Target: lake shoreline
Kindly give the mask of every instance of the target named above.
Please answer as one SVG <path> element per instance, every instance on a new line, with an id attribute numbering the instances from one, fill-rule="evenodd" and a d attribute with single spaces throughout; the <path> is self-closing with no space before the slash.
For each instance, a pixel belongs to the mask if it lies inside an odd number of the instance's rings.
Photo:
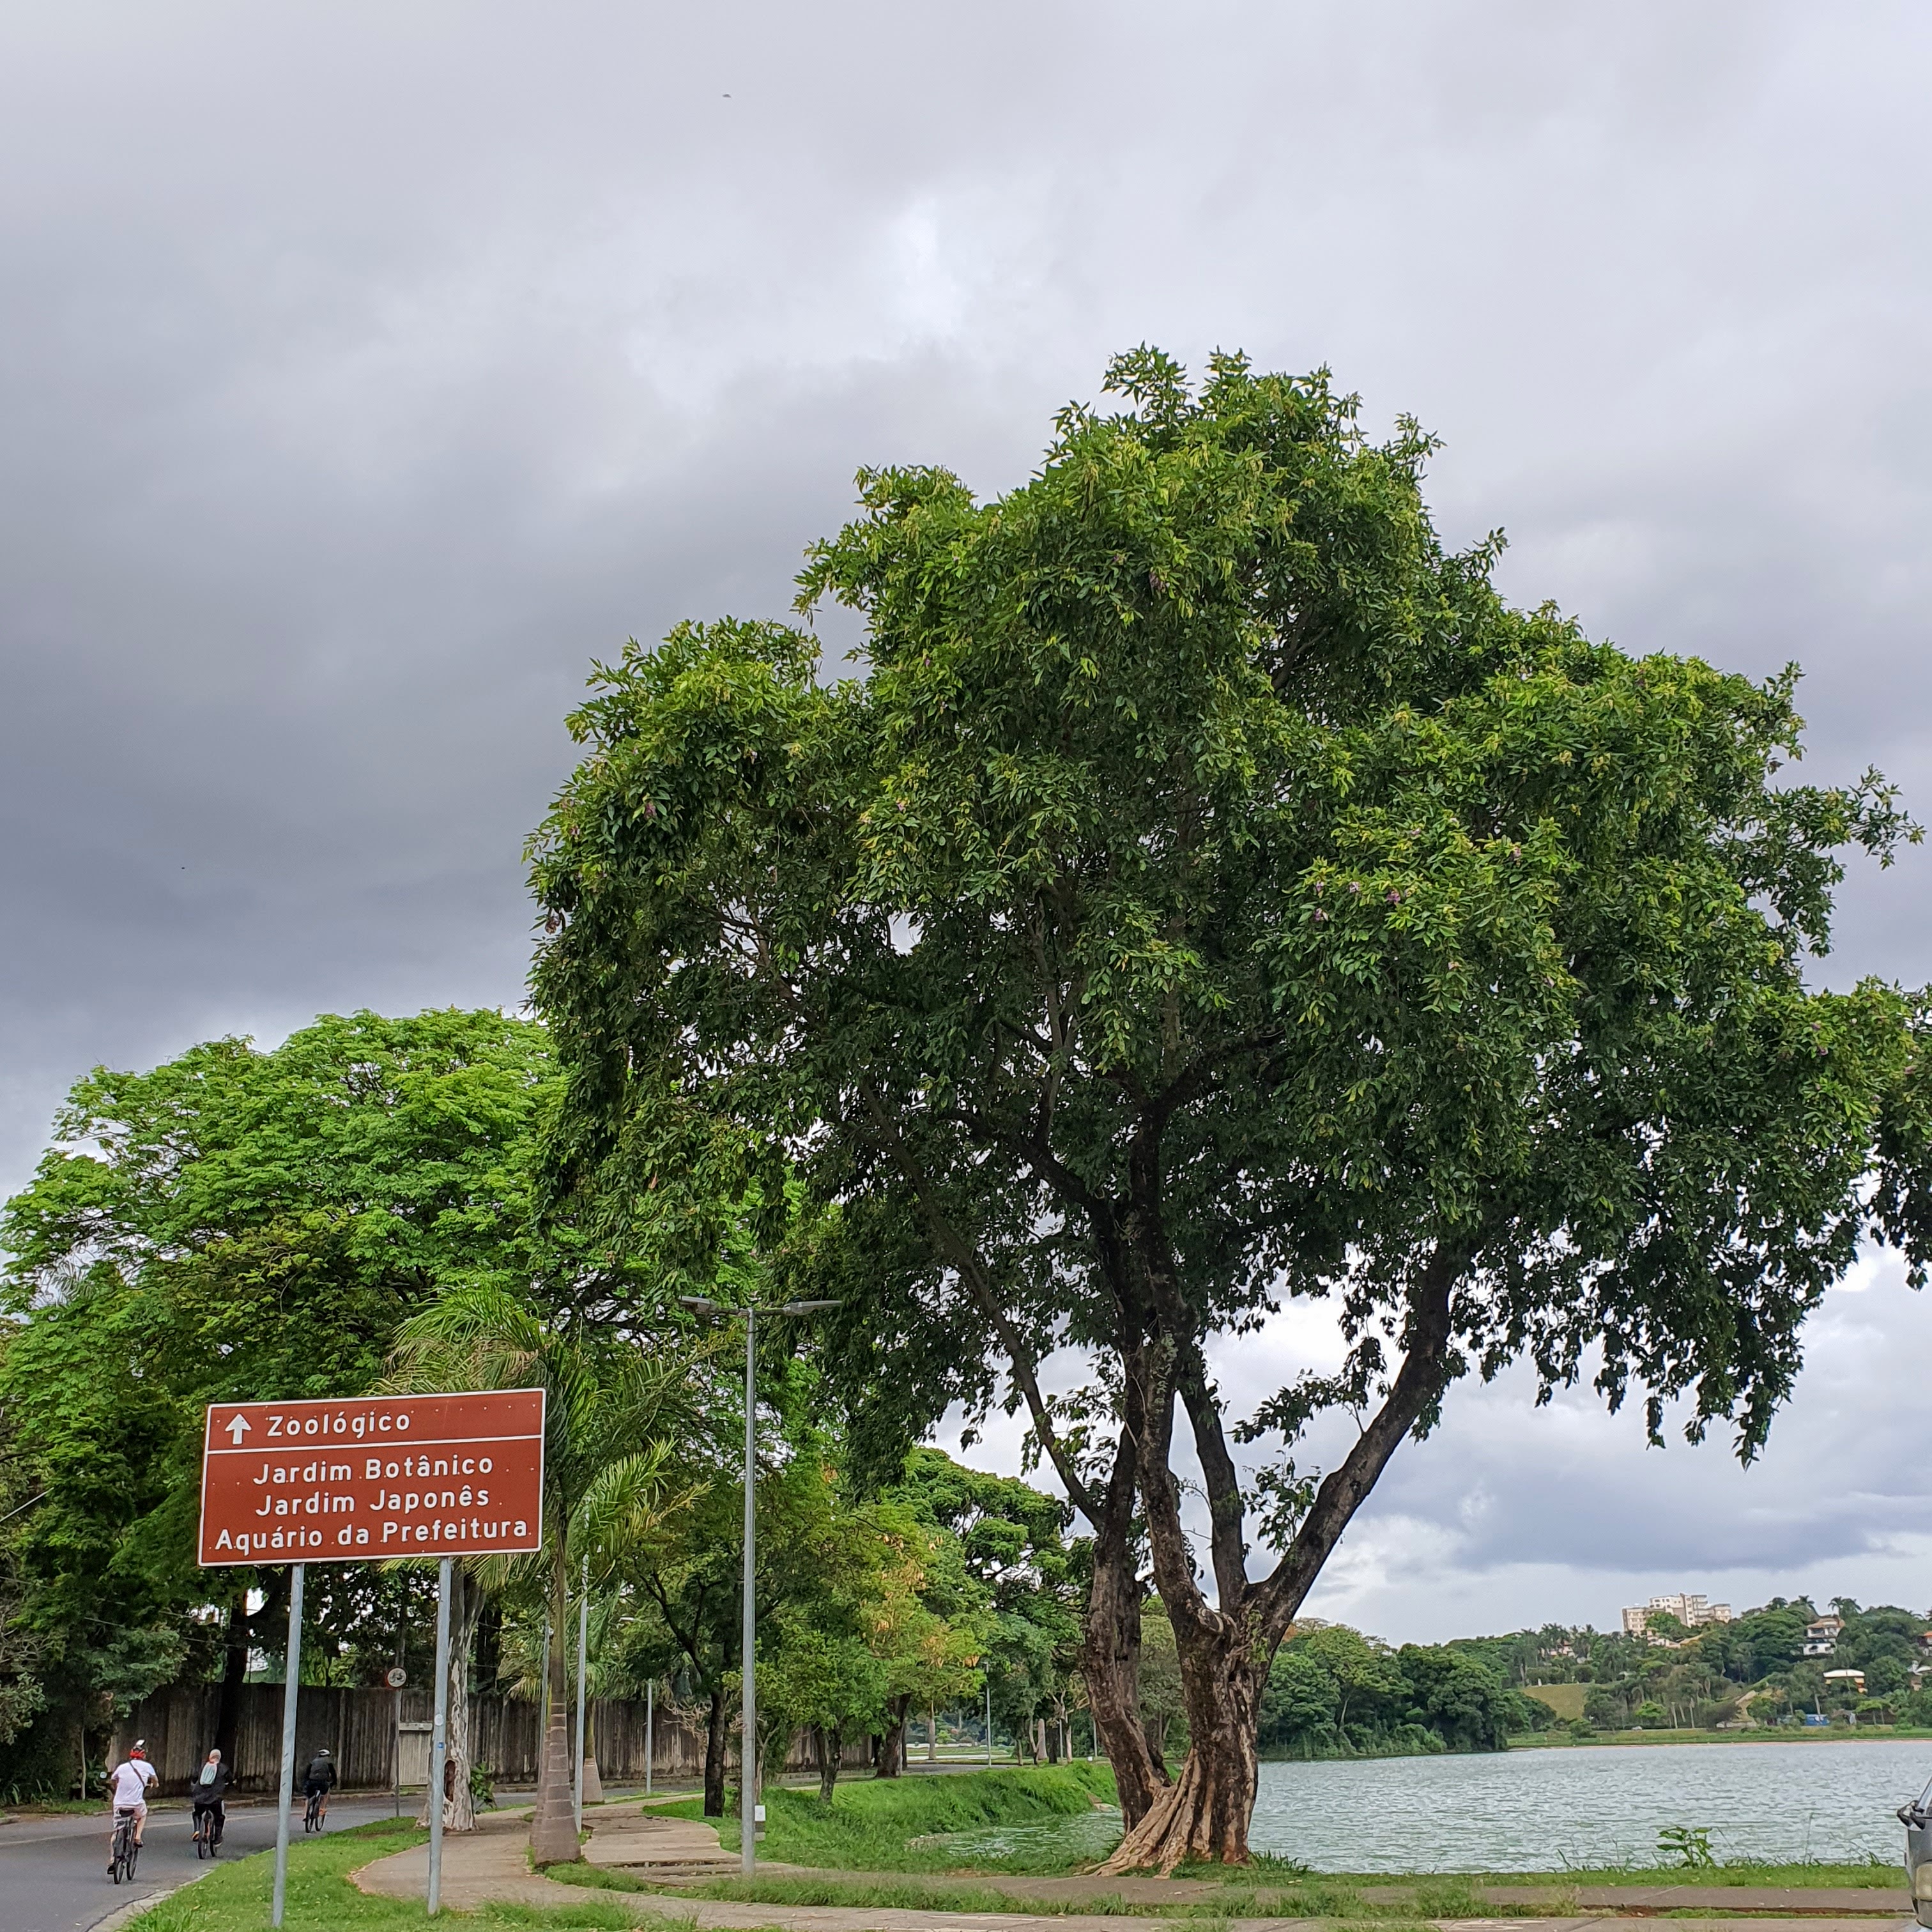
<path id="1" fill-rule="evenodd" d="M 1532 1732 L 1510 1736 L 1502 1752 L 1434 1752 L 1367 1749 L 1306 1757 L 1260 1752 L 1257 1762 L 1265 1764 L 1324 1764 L 1406 1760 L 1430 1762 L 1444 1757 L 1494 1757 L 1515 1752 L 1600 1748 L 1636 1748 L 1718 1744 L 1837 1744 L 1932 1741 L 1932 1728 L 1876 1726 L 1786 1728 L 1766 1726 L 1736 1731 L 1645 1730 L 1603 1732 L 1583 1737 Z"/>
<path id="2" fill-rule="evenodd" d="M 1808 1744 L 1876 1743 L 1932 1739 L 1932 1728 L 1874 1726 L 1790 1727 L 1762 1726 L 1744 1730 L 1720 1731 L 1645 1730 L 1597 1733 L 1588 1737 L 1555 1736 L 1544 1733 L 1526 1733 L 1508 1738 L 1506 1750 L 1589 1748 L 1604 1746 L 1618 1748 L 1749 1744 Z"/>

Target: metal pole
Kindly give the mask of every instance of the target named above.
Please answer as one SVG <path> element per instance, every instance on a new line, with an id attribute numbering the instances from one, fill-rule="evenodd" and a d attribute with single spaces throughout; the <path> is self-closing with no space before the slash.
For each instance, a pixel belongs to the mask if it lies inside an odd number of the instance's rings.
<path id="1" fill-rule="evenodd" d="M 986 1762 L 989 1769 L 992 1766 L 994 1750 L 990 1676 L 990 1670 L 986 1673 L 985 1683 L 986 1712 Z"/>
<path id="2" fill-rule="evenodd" d="M 450 1630 L 452 1559 L 446 1557 L 440 1561 L 434 1710 L 430 1769 L 429 1865 L 427 1905 L 429 1916 L 439 1912 L 446 1798 L 445 1792 L 450 1652 Z"/>
<path id="3" fill-rule="evenodd" d="M 744 1546 L 742 1641 L 741 1868 L 746 1879 L 753 1876 L 755 1858 L 757 1764 L 754 1673 L 755 1621 L 754 1604 L 755 1538 L 754 1484 L 755 1423 L 755 1309 L 747 1308 L 744 1488 Z"/>
<path id="4" fill-rule="evenodd" d="M 587 1649 L 588 1568 L 587 1554 L 584 1557 L 580 1593 L 579 1640 L 577 1661 L 577 1705 L 575 1736 L 575 1773 L 574 1782 L 574 1813 L 576 1830 L 581 1834 L 583 1819 Z"/>
<path id="5" fill-rule="evenodd" d="M 271 1925 L 280 1928 L 284 1920 L 292 1790 L 293 1780 L 305 1565 L 298 1563 L 292 1566 L 288 1630 L 285 1662 L 285 1688 L 277 1835 Z"/>
<path id="6" fill-rule="evenodd" d="M 654 1702 L 655 1679 L 647 1683 L 646 1715 L 646 1739 L 645 1780 L 645 1792 L 647 1796 L 652 1794 L 654 1759 Z"/>
<path id="7" fill-rule="evenodd" d="M 394 1796 L 394 1816 L 400 1819 L 400 1715 L 402 1706 L 402 1688 L 399 1686 L 394 1693 L 393 1726 L 393 1754 Z M 407 1623 L 407 1598 L 406 1585 L 398 1633 L 397 1665 L 399 1670 L 405 1667 Z"/>

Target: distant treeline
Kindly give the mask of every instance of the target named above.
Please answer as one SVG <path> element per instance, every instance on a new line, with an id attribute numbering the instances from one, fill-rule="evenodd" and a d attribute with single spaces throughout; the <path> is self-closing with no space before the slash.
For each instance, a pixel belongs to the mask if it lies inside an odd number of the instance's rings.
<path id="1" fill-rule="evenodd" d="M 1668 1616 L 1653 1616 L 1644 1636 L 1551 1626 L 1476 1644 L 1520 1686 L 1584 1684 L 1581 1723 L 1591 1728 L 1704 1727 L 1735 1722 L 1795 1722 L 1805 1712 L 1850 1721 L 1932 1726 L 1932 1691 L 1924 1688 L 1926 1616 L 1891 1604 L 1863 1608 L 1853 1598 L 1835 1598 L 1821 1605 L 1804 1598 L 1777 1598 L 1730 1622 L 1691 1630 Z M 1823 1614 L 1841 1620 L 1829 1654 L 1805 1656 L 1806 1630 Z"/>
<path id="2" fill-rule="evenodd" d="M 1729 1724 L 1796 1723 L 1808 1712 L 1839 1722 L 1932 1725 L 1932 1661 L 1921 1641 L 1932 1622 L 1895 1605 L 1862 1608 L 1852 1599 L 1778 1598 L 1730 1622 L 1691 1631 L 1669 1616 L 1654 1616 L 1645 1636 L 1550 1624 L 1538 1630 L 1395 1648 L 1342 1624 L 1302 1625 L 1276 1654 L 1263 1700 L 1260 1746 L 1266 1756 L 1308 1757 L 1501 1749 L 1509 1735 L 1564 1729 L 1579 1735 L 1636 1728 L 1709 1728 Z M 1829 1655 L 1805 1656 L 1806 1630 L 1824 1612 L 1841 1620 Z M 1552 1698 L 1538 1695 L 1558 1686 L 1578 1686 Z"/>
<path id="3" fill-rule="evenodd" d="M 1501 1750 L 1510 1733 L 1546 1727 L 1555 1720 L 1553 1712 L 1513 1688 L 1505 1664 L 1486 1653 L 1491 1640 L 1390 1648 L 1345 1626 L 1330 1624 L 1299 1630 L 1279 1650 L 1271 1668 L 1262 1706 L 1259 1743 L 1264 1755 L 1301 1757 Z"/>

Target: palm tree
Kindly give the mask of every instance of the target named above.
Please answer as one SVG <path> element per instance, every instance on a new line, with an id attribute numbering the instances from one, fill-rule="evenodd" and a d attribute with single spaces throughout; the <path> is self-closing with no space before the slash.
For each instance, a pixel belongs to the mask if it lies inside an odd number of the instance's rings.
<path id="1" fill-rule="evenodd" d="M 573 1815 L 566 1664 L 568 1590 L 574 1568 L 586 1555 L 602 1562 L 614 1546 L 650 1537 L 675 1501 L 664 1471 L 671 1439 L 690 1402 L 688 1355 L 655 1356 L 572 1315 L 552 1322 L 500 1287 L 476 1283 L 448 1290 L 398 1330 L 388 1387 L 410 1392 L 542 1388 L 546 1394 L 543 1548 L 536 1556 L 479 1558 L 468 1566 L 471 1581 L 492 1595 L 542 1596 L 559 1640 L 549 1647 L 549 1708 L 530 1844 L 537 1864 L 574 1861 L 580 1855 Z M 452 1675 L 460 1685 L 466 1665 L 452 1648 Z"/>

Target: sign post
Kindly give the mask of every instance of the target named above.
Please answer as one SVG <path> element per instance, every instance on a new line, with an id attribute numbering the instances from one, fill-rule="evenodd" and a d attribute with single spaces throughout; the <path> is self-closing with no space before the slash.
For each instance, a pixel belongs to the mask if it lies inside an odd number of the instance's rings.
<path id="1" fill-rule="evenodd" d="M 436 1916 L 439 1912 L 445 1814 L 448 1802 L 446 1781 L 447 1731 L 452 1558 L 446 1556 L 440 1561 L 434 1713 L 430 1767 L 429 1866 L 427 1897 L 428 1916 Z"/>
<path id="2" fill-rule="evenodd" d="M 288 1628 L 285 1660 L 285 1685 L 275 1858 L 271 1924 L 278 1929 L 284 1924 L 300 1673 L 300 1646 L 303 1617 L 304 1564 L 297 1562 L 291 1570 Z"/>
<path id="3" fill-rule="evenodd" d="M 431 1771 L 431 1858 L 428 1909 L 438 1911 L 447 1735 L 450 1595 L 453 1559 L 461 1556 L 533 1553 L 542 1548 L 544 1394 L 541 1389 L 216 1404 L 206 1411 L 198 1556 L 202 1567 L 291 1565 L 290 1613 L 272 1925 L 283 1925 L 295 1754 L 305 1565 L 314 1562 L 362 1562 L 434 1556 L 440 1559 L 437 1671 Z"/>

